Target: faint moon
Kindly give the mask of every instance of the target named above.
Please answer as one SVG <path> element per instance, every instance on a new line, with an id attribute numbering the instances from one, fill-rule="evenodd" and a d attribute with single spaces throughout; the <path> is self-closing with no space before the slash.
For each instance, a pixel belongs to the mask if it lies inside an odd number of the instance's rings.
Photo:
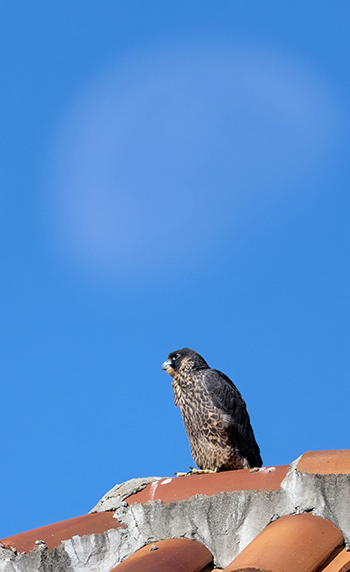
<path id="1" fill-rule="evenodd" d="M 133 279 L 150 273 L 167 272 L 204 263 L 223 238 L 233 237 L 241 215 L 293 189 L 293 182 L 303 173 L 312 172 L 324 157 L 334 133 L 334 114 L 331 100 L 322 88 L 299 68 L 269 52 L 224 47 L 211 49 L 199 46 L 185 49 L 173 48 L 164 53 L 154 51 L 115 65 L 96 79 L 86 91 L 80 95 L 62 126 L 54 147 L 52 182 L 53 193 L 52 210 L 58 241 L 72 260 L 93 272 Z"/>

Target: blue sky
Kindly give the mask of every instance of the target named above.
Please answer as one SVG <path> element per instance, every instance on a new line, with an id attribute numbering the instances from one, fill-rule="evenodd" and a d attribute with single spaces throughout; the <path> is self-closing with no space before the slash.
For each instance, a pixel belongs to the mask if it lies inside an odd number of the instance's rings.
<path id="1" fill-rule="evenodd" d="M 212 366 L 228 374 L 244 395 L 265 465 L 287 464 L 307 450 L 348 448 L 349 358 L 349 181 L 350 12 L 347 2 L 208 2 L 45 1 L 25 0 L 18 4 L 4 0 L 0 8 L 1 108 L 1 361 L 1 463 L 0 538 L 85 513 L 115 484 L 136 476 L 165 476 L 193 465 L 179 410 L 174 407 L 170 378 L 159 369 L 168 353 L 184 346 L 195 348 Z"/>

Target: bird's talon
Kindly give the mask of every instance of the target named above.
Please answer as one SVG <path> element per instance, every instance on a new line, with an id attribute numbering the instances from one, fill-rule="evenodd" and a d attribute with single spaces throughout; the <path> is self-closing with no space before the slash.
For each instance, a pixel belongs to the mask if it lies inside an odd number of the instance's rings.
<path id="1" fill-rule="evenodd" d="M 207 469 L 200 469 L 193 468 L 192 467 L 191 474 L 206 474 L 215 473 L 216 471 L 217 470 Z"/>
<path id="2" fill-rule="evenodd" d="M 248 471 L 251 473 L 257 472 L 259 471 L 259 467 L 255 467 L 253 468 L 252 468 Z"/>

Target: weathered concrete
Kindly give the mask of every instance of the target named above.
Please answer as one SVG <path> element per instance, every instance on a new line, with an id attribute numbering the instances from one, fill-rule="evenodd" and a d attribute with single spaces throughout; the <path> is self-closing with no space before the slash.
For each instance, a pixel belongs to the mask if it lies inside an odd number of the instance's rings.
<path id="1" fill-rule="evenodd" d="M 46 572 L 50 571 L 81 572 L 108 572 L 121 561 L 146 544 L 169 538 L 183 537 L 196 540 L 204 544 L 213 553 L 215 565 L 223 568 L 272 521 L 284 515 L 309 512 L 330 520 L 341 530 L 348 548 L 350 547 L 350 475 L 324 475 L 304 473 L 297 471 L 298 458 L 292 465 L 280 488 L 274 491 L 258 491 L 252 490 L 224 492 L 210 496 L 198 495 L 189 499 L 163 504 L 158 500 L 141 505 L 136 503 L 126 506 L 125 498 L 158 478 L 136 479 L 116 486 L 103 497 L 92 511 L 115 510 L 115 517 L 128 527 L 110 530 L 105 533 L 73 538 L 64 542 L 56 549 L 52 551 L 40 546 L 29 555 L 17 555 L 8 550 L 0 549 L 0 572 Z"/>
<path id="2" fill-rule="evenodd" d="M 115 485 L 111 490 L 107 492 L 97 504 L 90 511 L 90 513 L 112 510 L 116 510 L 120 506 L 122 506 L 124 500 L 130 496 L 144 489 L 149 484 L 163 478 L 161 477 L 146 477 L 144 478 L 135 478 L 120 484 Z"/>
<path id="3" fill-rule="evenodd" d="M 120 562 L 121 548 L 124 544 L 124 535 L 129 536 L 124 528 L 119 529 L 112 529 L 103 534 L 95 534 L 84 536 L 75 536 L 69 540 L 62 542 L 59 547 L 51 551 L 44 547 L 38 547 L 29 554 L 16 554 L 9 550 L 0 549 L 0 572 L 108 572 Z"/>
<path id="4" fill-rule="evenodd" d="M 291 468 L 281 485 L 281 494 L 286 496 L 289 501 L 289 506 L 294 508 L 294 513 L 307 512 L 312 512 L 312 514 L 328 519 L 334 523 L 341 531 L 344 537 L 346 549 L 350 551 L 350 474 L 332 474 L 328 475 L 318 474 L 312 474 L 297 471 L 297 466 L 300 459 L 299 458 L 291 464 Z"/>

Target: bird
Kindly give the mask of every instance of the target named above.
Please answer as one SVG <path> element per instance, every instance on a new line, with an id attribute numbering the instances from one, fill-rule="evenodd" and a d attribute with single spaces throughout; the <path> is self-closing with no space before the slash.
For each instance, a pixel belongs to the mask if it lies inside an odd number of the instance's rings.
<path id="1" fill-rule="evenodd" d="M 173 379 L 172 384 L 175 404 L 180 410 L 190 445 L 192 456 L 200 472 L 214 472 L 247 468 L 254 469 L 262 466 L 262 460 L 259 447 L 255 438 L 246 404 L 237 388 L 227 375 L 215 369 L 211 369 L 202 356 L 190 348 L 183 348 L 169 354 L 162 367 Z"/>

